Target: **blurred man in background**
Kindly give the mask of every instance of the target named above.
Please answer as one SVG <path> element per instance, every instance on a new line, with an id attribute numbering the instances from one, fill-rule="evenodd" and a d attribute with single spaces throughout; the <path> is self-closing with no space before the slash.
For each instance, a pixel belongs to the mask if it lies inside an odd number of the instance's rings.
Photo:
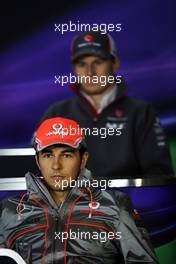
<path id="1" fill-rule="evenodd" d="M 93 173 L 101 178 L 115 178 L 156 177 L 169 176 L 173 174 L 172 166 L 169 151 L 164 132 L 159 120 L 156 116 L 152 106 L 148 103 L 130 98 L 126 94 L 127 88 L 123 80 L 116 76 L 116 72 L 120 66 L 120 62 L 117 53 L 114 41 L 110 35 L 92 31 L 82 33 L 73 40 L 72 47 L 71 60 L 74 72 L 77 77 L 77 82 L 72 87 L 76 95 L 74 98 L 58 102 L 51 106 L 45 114 L 43 120 L 47 118 L 59 116 L 70 118 L 78 122 L 86 131 L 86 139 L 90 156 L 88 167 Z"/>

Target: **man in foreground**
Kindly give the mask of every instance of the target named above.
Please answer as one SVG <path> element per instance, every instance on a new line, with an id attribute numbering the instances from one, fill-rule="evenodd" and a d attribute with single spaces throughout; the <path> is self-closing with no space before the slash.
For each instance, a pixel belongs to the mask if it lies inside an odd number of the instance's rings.
<path id="1" fill-rule="evenodd" d="M 61 118 L 53 118 L 44 121 L 37 130 L 34 141 L 34 147 L 36 151 L 36 161 L 40 171 L 40 175 L 34 175 L 30 173 L 26 173 L 27 192 L 18 197 L 15 197 L 2 201 L 0 208 L 0 247 L 12 249 L 18 252 L 27 263 L 38 264 L 60 263 L 69 264 L 85 264 L 100 263 L 104 264 L 127 263 L 148 263 L 153 264 L 158 263 L 152 248 L 144 232 L 140 232 L 132 217 L 133 211 L 129 200 L 125 193 L 102 190 L 91 185 L 93 178 L 90 171 L 85 168 L 88 157 L 87 149 L 84 136 L 78 124 L 72 120 Z"/>
<path id="2" fill-rule="evenodd" d="M 86 139 L 90 156 L 87 166 L 94 174 L 101 178 L 135 178 L 154 177 L 171 176 L 173 173 L 170 156 L 164 132 L 159 120 L 156 116 L 152 106 L 148 103 L 128 97 L 127 94 L 127 88 L 123 80 L 119 78 L 116 74 L 120 66 L 120 62 L 116 50 L 114 42 L 111 36 L 107 34 L 102 34 L 99 32 L 85 32 L 76 37 L 73 41 L 72 46 L 71 60 L 73 69 L 76 77 L 79 77 L 77 81 L 72 87 L 77 96 L 70 99 L 58 102 L 51 106 L 45 114 L 43 120 L 48 118 L 60 116 L 72 119 L 79 123 L 81 127 L 86 129 Z"/>

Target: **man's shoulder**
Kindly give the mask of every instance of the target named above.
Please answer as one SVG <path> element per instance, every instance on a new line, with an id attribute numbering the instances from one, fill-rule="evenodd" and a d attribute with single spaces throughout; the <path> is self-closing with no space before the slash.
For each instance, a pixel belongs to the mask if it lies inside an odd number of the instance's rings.
<path id="1" fill-rule="evenodd" d="M 54 103 L 50 106 L 50 109 L 54 109 L 55 110 L 65 107 L 71 107 L 69 106 L 74 105 L 78 103 L 79 99 L 77 97 L 74 97 L 66 99 L 59 101 L 58 101 Z"/>
<path id="2" fill-rule="evenodd" d="M 0 211 L 1 211 L 6 208 L 10 209 L 10 208 L 14 206 L 16 207 L 19 203 L 22 197 L 21 193 L 20 195 L 12 195 L 5 198 L 0 201 Z"/>
<path id="3" fill-rule="evenodd" d="M 49 106 L 49 107 L 45 113 L 41 120 L 41 122 L 46 119 L 54 117 L 61 116 L 67 118 L 69 118 L 71 113 L 79 112 L 79 101 L 80 101 L 78 97 L 73 97 L 71 98 L 70 98 L 56 102 L 53 104 Z"/>
<path id="4" fill-rule="evenodd" d="M 151 107 L 151 103 L 150 103 L 146 101 L 141 99 L 137 99 L 130 96 L 126 96 L 124 102 L 125 103 L 132 107 L 139 108 L 144 108 Z"/>
<path id="5" fill-rule="evenodd" d="M 121 191 L 115 190 L 106 190 L 105 192 L 109 194 L 112 198 L 117 206 L 120 207 L 131 208 L 132 204 L 131 205 L 131 201 L 127 193 Z"/>

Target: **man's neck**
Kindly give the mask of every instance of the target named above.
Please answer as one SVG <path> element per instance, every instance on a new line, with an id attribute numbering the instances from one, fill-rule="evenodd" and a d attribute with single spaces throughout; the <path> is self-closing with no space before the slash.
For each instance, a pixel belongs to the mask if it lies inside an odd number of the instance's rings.
<path id="1" fill-rule="evenodd" d="M 69 191 L 70 190 L 60 191 L 55 191 L 51 190 L 50 193 L 53 199 L 57 205 L 58 206 L 64 201 Z"/>
<path id="2" fill-rule="evenodd" d="M 100 108 L 101 104 L 101 102 L 104 96 L 108 94 L 114 87 L 114 83 L 113 85 L 109 85 L 109 87 L 107 87 L 107 88 L 104 92 L 100 94 L 90 95 L 90 97 L 94 102 L 96 109 L 97 110 Z"/>
<path id="3" fill-rule="evenodd" d="M 101 113 L 102 102 L 103 98 L 109 94 L 115 89 L 117 88 L 116 85 L 113 84 L 111 85 L 102 93 L 92 95 L 90 94 L 86 94 L 84 91 L 83 94 L 84 96 L 91 101 L 92 101 L 93 105 L 98 112 L 100 111 Z"/>

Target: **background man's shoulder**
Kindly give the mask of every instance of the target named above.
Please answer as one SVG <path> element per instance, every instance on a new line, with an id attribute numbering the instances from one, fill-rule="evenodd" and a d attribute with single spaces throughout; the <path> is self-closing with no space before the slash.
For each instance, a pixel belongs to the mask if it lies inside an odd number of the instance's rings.
<path id="1" fill-rule="evenodd" d="M 46 119 L 54 117 L 62 116 L 63 117 L 67 117 L 67 113 L 70 114 L 71 112 L 75 112 L 75 109 L 79 103 L 79 99 L 77 97 L 73 97 L 71 98 L 59 101 L 51 105 L 47 110 L 42 118 L 41 122 L 45 120 Z"/>
<path id="2" fill-rule="evenodd" d="M 126 101 L 131 107 L 140 108 L 138 109 L 145 108 L 149 108 L 147 107 L 153 108 L 152 104 L 144 100 L 138 99 L 128 96 L 126 97 Z"/>
<path id="3" fill-rule="evenodd" d="M 56 109 L 56 110 L 61 108 L 62 107 L 71 105 L 69 104 L 73 104 L 77 103 L 78 99 L 77 97 L 71 97 L 73 98 L 66 99 L 59 101 L 56 102 L 52 104 L 49 108 L 50 109 Z"/>

